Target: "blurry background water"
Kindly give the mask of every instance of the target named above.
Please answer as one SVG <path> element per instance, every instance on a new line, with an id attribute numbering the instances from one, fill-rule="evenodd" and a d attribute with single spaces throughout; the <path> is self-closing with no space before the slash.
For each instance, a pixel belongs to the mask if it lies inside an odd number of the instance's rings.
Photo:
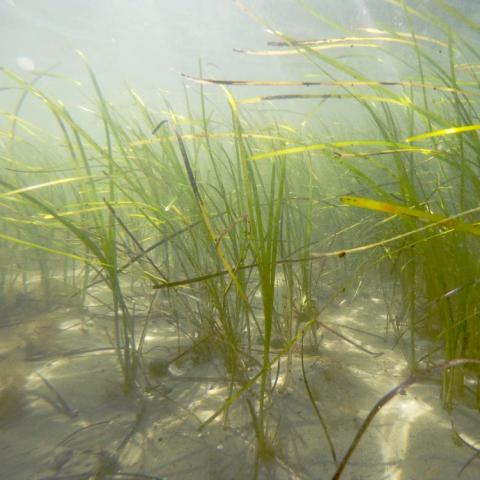
<path id="1" fill-rule="evenodd" d="M 19 71 L 27 79 L 32 78 L 35 71 L 50 71 L 82 82 L 82 88 L 78 89 L 62 79 L 42 78 L 41 84 L 79 114 L 88 115 L 90 87 L 85 69 L 75 50 L 85 53 L 109 100 L 118 107 L 127 109 L 133 102 L 125 86 L 133 87 L 151 106 L 162 105 L 165 98 L 175 109 L 185 110 L 185 92 L 181 73 L 198 74 L 201 60 L 204 76 L 231 79 L 305 80 L 315 68 L 299 56 L 262 57 L 252 56 L 246 58 L 233 49 L 266 49 L 268 41 L 277 40 L 267 29 L 251 19 L 233 0 L 184 0 L 173 2 L 166 0 L 117 0 L 113 2 L 90 0 L 0 0 L 0 66 Z M 280 0 L 248 0 L 244 3 L 274 28 L 299 39 L 314 39 L 345 36 L 348 29 L 363 27 L 381 28 L 384 23 L 399 30 L 408 30 L 402 11 L 383 0 L 352 0 L 339 2 L 335 0 L 298 1 Z M 395 80 L 397 67 L 370 58 L 369 68 L 378 68 L 379 79 Z M 480 16 L 477 0 L 459 0 L 454 3 L 473 18 Z M 10 112 L 18 96 L 8 93 L 0 96 L 0 109 Z M 28 106 L 33 121 L 46 120 L 43 108 L 35 111 L 31 101 Z M 331 55 L 351 55 L 354 67 L 366 59 L 356 57 L 355 52 L 335 51 Z M 220 89 L 212 88 L 207 92 L 210 97 L 223 98 Z M 311 7 L 331 24 L 318 21 L 311 13 Z M 431 4 L 435 8 L 434 0 L 418 0 L 416 4 Z M 269 87 L 257 90 L 264 94 L 272 93 Z M 303 102 L 300 106 L 289 104 L 288 109 L 304 108 Z M 335 23 L 346 31 L 333 27 Z M 186 81 L 187 90 L 193 86 Z"/>
<path id="2" fill-rule="evenodd" d="M 75 52 L 76 48 L 84 52 L 110 100 L 119 106 L 125 103 L 127 107 L 132 100 L 125 89 L 126 84 L 137 90 L 148 102 L 160 102 L 164 96 L 175 106 L 183 105 L 184 95 L 180 73 L 197 74 L 200 59 L 206 74 L 222 77 L 253 77 L 267 73 L 274 78 L 285 68 L 279 64 L 274 71 L 270 62 L 263 70 L 264 61 L 239 62 L 239 56 L 232 53 L 232 49 L 245 47 L 262 48 L 271 37 L 235 6 L 234 2 L 213 0 L 171 2 L 163 0 L 100 2 L 94 0 L 52 1 L 31 1 L 1 0 L 0 5 L 0 62 L 3 66 L 19 70 L 25 74 L 34 69 L 42 71 L 54 67 L 54 71 L 85 82 L 86 72 Z M 289 16 L 288 10 L 282 10 L 276 1 L 258 2 L 262 10 L 279 10 L 286 21 Z M 69 103 L 71 92 L 65 92 L 65 82 L 61 81 L 55 85 L 56 95 Z M 313 33 L 314 26 L 306 14 L 303 26 Z M 82 99 L 72 98 L 72 102 L 82 105 Z"/>

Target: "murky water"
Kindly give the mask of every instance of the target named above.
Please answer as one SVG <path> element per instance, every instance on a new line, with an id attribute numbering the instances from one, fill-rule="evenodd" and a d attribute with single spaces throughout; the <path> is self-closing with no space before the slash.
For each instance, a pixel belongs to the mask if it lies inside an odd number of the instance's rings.
<path id="1" fill-rule="evenodd" d="M 476 311 L 479 268 L 476 255 L 478 127 L 478 56 L 473 46 L 478 38 L 480 11 L 475 1 L 249 1 L 66 1 L 0 0 L 0 308 L 0 478 L 7 480 L 116 479 L 479 479 L 478 365 L 480 348 Z M 461 377 L 443 375 L 446 360 L 459 359 L 475 362 L 461 365 Z M 351 207 L 358 195 L 368 202 L 361 213 Z M 445 407 L 449 387 L 455 392 L 449 411 Z"/>

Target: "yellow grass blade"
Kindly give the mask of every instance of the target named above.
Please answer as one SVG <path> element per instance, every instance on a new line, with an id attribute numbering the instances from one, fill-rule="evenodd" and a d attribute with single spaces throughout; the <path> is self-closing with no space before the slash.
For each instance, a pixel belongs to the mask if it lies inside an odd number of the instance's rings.
<path id="1" fill-rule="evenodd" d="M 415 151 L 424 154 L 432 154 L 434 151 L 430 149 L 424 149 L 418 148 L 412 149 L 411 145 L 402 145 L 393 142 L 370 140 L 358 140 L 353 141 L 348 141 L 316 144 L 296 147 L 292 147 L 256 154 L 249 157 L 249 160 L 255 161 L 278 156 L 284 156 L 314 151 L 348 148 L 358 146 L 394 147 L 385 152 L 386 151 L 378 152 L 363 152 L 356 154 L 359 156 L 364 156 L 388 153 L 409 152 Z"/>
<path id="2" fill-rule="evenodd" d="M 13 190 L 0 194 L 0 198 L 4 198 L 13 196 L 34 190 L 37 190 L 43 188 L 60 185 L 92 178 L 94 178 L 90 176 L 81 176 L 77 177 L 73 177 L 56 180 L 38 184 L 33 185 Z"/>
<path id="3" fill-rule="evenodd" d="M 454 127 L 438 130 L 414 136 L 405 139 L 406 142 L 412 142 L 429 138 L 449 135 L 462 133 L 472 131 L 480 130 L 480 125 L 478 124 L 476 125 L 470 125 L 466 126 Z"/>
<path id="4" fill-rule="evenodd" d="M 384 212 L 393 215 L 401 215 L 413 217 L 423 221 L 441 226 L 450 229 L 480 236 L 480 227 L 475 225 L 464 223 L 450 218 L 416 209 L 379 201 L 371 199 L 351 196 L 343 196 L 340 201 L 344 204 L 366 209 Z"/>
<path id="5" fill-rule="evenodd" d="M 87 257 L 76 255 L 76 254 L 48 247 L 14 237 L 0 233 L 0 239 L 1 239 L 20 245 L 54 254 L 73 259 L 79 262 L 92 264 L 97 263 Z"/>

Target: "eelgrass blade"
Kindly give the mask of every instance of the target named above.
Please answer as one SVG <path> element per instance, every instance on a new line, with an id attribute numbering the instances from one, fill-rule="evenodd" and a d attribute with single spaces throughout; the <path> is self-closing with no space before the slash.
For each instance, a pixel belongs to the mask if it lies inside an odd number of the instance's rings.
<path id="1" fill-rule="evenodd" d="M 231 264 L 224 253 L 220 243 L 217 240 L 217 236 L 214 231 L 210 216 L 206 208 L 202 198 L 190 164 L 184 143 L 177 129 L 174 126 L 174 129 L 178 142 L 186 170 L 190 185 L 194 194 L 204 224 L 208 232 L 212 244 L 220 260 L 230 276 L 243 300 L 248 304 L 248 299 L 241 284 L 238 279 Z"/>
<path id="2" fill-rule="evenodd" d="M 25 198 L 30 202 L 35 205 L 42 211 L 49 214 L 63 225 L 76 236 L 99 261 L 103 266 L 107 266 L 110 264 L 101 250 L 98 246 L 90 237 L 86 231 L 80 229 L 76 225 L 60 215 L 52 208 L 42 201 L 30 194 L 29 191 L 36 186 L 32 186 L 29 190 L 16 188 L 4 180 L 0 180 L 0 184 L 12 190 L 3 195 L 8 195 L 12 192 Z"/>
<path id="3" fill-rule="evenodd" d="M 460 134 L 466 132 L 476 131 L 480 130 L 480 123 L 475 125 L 468 125 L 455 127 L 451 127 L 413 136 L 405 139 L 406 142 L 413 142 L 430 138 L 437 137 L 443 137 L 443 136 Z"/>
<path id="4" fill-rule="evenodd" d="M 304 359 L 304 336 L 302 336 L 301 341 L 301 350 L 300 354 L 301 358 L 301 365 L 302 375 L 305 387 L 312 406 L 319 421 L 324 433 L 327 440 L 332 458 L 335 464 L 338 465 L 337 455 L 335 449 L 329 430 L 325 421 L 317 405 L 309 384 L 309 382 L 306 373 Z"/>
<path id="5" fill-rule="evenodd" d="M 455 220 L 451 217 L 446 217 L 416 209 L 379 201 L 367 198 L 344 196 L 340 198 L 343 204 L 384 212 L 393 215 L 400 215 L 417 218 L 417 219 L 431 223 L 436 226 L 439 226 L 458 231 L 480 236 L 480 227 L 475 225 L 468 224 Z"/>
<path id="6" fill-rule="evenodd" d="M 455 359 L 442 364 L 437 364 L 430 367 L 424 368 L 413 374 L 386 394 L 379 400 L 378 400 L 365 419 L 346 453 L 342 459 L 335 473 L 331 480 L 339 480 L 343 472 L 360 441 L 363 435 L 379 411 L 391 400 L 397 395 L 403 393 L 408 387 L 425 379 L 436 370 L 447 370 L 454 367 L 465 365 L 480 365 L 480 359 Z"/>

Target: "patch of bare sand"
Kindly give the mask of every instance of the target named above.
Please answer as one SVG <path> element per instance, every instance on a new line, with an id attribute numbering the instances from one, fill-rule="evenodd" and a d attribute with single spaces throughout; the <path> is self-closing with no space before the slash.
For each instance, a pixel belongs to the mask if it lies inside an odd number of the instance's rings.
<path id="1" fill-rule="evenodd" d="M 144 398 L 123 396 L 119 382 L 121 377 L 105 331 L 109 326 L 108 318 L 86 323 L 66 317 L 58 325 L 59 332 L 45 359 L 22 360 L 20 369 L 4 366 L 24 379 L 16 392 L 18 405 L 3 416 L 0 434 L 0 460 L 3 478 L 10 480 L 149 478 L 188 479 L 251 479 L 254 473 L 255 440 L 246 403 L 241 399 L 230 410 L 226 427 L 221 416 L 200 432 L 198 427 L 222 405 L 228 394 L 228 384 L 222 362 L 214 356 L 204 361 L 186 356 L 171 365 L 152 381 L 152 388 Z M 451 417 L 441 407 L 439 385 L 432 382 L 413 386 L 382 409 L 364 436 L 342 477 L 349 480 L 382 479 L 406 480 L 417 479 L 450 480 L 456 478 L 471 480 L 479 478 L 480 460 L 476 459 L 459 475 L 460 470 L 474 453 L 452 435 L 451 420 L 462 437 L 480 447 L 480 413 L 463 406 L 456 408 Z M 392 350 L 393 338 L 385 336 L 385 314 L 381 303 L 371 298 L 363 298 L 331 309 L 320 320 L 371 352 L 384 352 L 380 357 L 369 355 L 331 332 L 319 329 L 323 337 L 318 355 L 305 355 L 305 367 L 310 390 L 327 425 L 339 459 L 347 449 L 361 423 L 377 400 L 406 377 L 408 372 L 401 345 Z M 286 384 L 286 359 L 282 359 L 277 386 L 269 412 L 271 438 L 278 458 L 259 469 L 258 478 L 285 479 L 329 479 L 336 470 L 324 434 L 306 393 L 299 354 L 293 356 L 291 376 Z M 154 358 L 172 359 L 178 351 L 175 329 L 159 321 L 154 327 L 147 343 L 147 360 Z M 65 404 L 60 401 L 38 373 L 58 392 Z"/>

